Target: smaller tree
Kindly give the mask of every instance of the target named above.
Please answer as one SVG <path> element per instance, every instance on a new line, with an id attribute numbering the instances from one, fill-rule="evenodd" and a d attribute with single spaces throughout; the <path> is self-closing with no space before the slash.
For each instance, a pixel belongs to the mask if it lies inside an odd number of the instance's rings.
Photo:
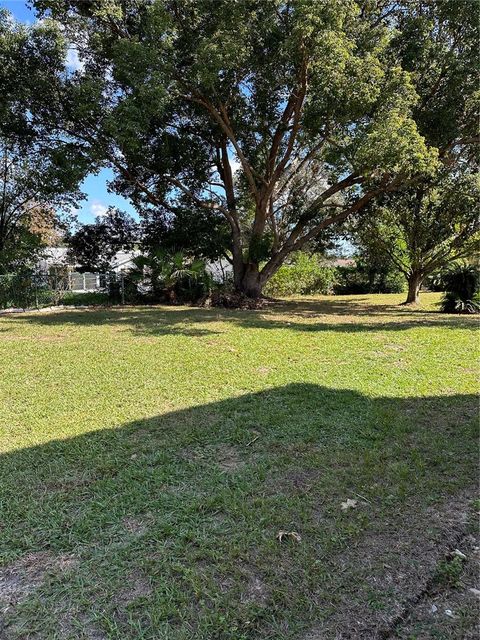
<path id="1" fill-rule="evenodd" d="M 12 138 L 0 137 L 0 268 L 4 271 L 14 270 L 26 263 L 33 263 L 43 247 L 57 241 L 65 222 L 60 214 L 61 208 L 72 203 L 80 196 L 77 186 L 80 176 L 64 165 L 52 152 L 33 143 L 19 142 Z"/>
<path id="2" fill-rule="evenodd" d="M 99 272 L 105 272 L 111 269 L 113 259 L 119 250 L 131 250 L 138 239 L 138 224 L 126 213 L 111 207 L 104 216 L 97 217 L 94 223 L 80 226 L 77 231 L 66 239 L 69 246 L 69 256 L 78 263 L 80 271 Z"/>
<path id="3" fill-rule="evenodd" d="M 63 216 L 62 220 L 52 206 L 37 204 L 33 203 L 30 212 L 28 223 L 28 230 L 38 238 L 40 243 L 44 246 L 52 247 L 60 245 L 66 232 L 66 226 L 70 216 Z"/>
<path id="4" fill-rule="evenodd" d="M 0 8 L 0 85 L 1 89 L 0 110 L 0 269 L 4 271 L 19 271 L 23 266 L 33 267 L 41 247 L 52 244 L 56 237 L 60 217 L 83 196 L 77 187 L 93 165 L 82 143 L 69 141 L 63 133 L 54 130 L 50 123 L 45 124 L 39 115 L 44 110 L 58 111 L 56 104 L 59 84 L 69 75 L 65 65 L 67 42 L 60 28 L 54 21 L 47 19 L 28 25 L 16 22 L 9 12 Z"/>
<path id="5" fill-rule="evenodd" d="M 385 195 L 379 202 L 372 204 L 356 222 L 355 233 L 358 244 L 376 256 L 392 262 L 405 277 L 408 284 L 408 292 L 405 304 L 418 304 L 420 288 L 426 277 L 456 260 L 472 255 L 480 246 L 479 224 L 477 207 L 480 195 L 480 182 L 477 174 L 445 175 L 430 183 L 423 183 L 396 193 Z"/>

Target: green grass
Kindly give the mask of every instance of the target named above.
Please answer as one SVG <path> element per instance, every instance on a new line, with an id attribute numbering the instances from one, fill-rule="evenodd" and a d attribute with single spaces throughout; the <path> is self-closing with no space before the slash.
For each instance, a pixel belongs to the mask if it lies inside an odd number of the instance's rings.
<path id="1" fill-rule="evenodd" d="M 299 299 L 256 312 L 176 307 L 115 308 L 22 314 L 0 318 L 0 566 L 13 594 L 5 615 L 7 638 L 64 638 L 281 640 L 303 638 L 307 630 L 336 611 L 336 593 L 362 572 L 362 557 L 340 570 L 342 553 L 392 528 L 405 526 L 406 517 L 430 526 L 426 513 L 475 483 L 477 443 L 476 319 L 436 313 L 437 294 L 424 294 L 424 307 L 417 310 L 396 306 L 403 297 L 394 295 Z M 384 592 L 372 591 L 362 604 L 375 615 L 388 605 Z M 275 539 L 279 530 L 299 532 L 302 542 Z M 359 500 L 357 508 L 342 512 L 340 504 L 348 498 Z"/>

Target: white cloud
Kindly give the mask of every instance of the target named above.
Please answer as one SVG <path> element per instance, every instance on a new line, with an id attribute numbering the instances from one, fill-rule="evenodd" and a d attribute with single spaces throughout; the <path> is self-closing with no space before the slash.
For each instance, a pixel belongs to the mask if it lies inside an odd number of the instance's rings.
<path id="1" fill-rule="evenodd" d="M 83 71 L 85 66 L 85 62 L 80 59 L 78 51 L 75 47 L 69 47 L 66 58 L 66 65 L 72 72 L 77 71 Z"/>
<path id="2" fill-rule="evenodd" d="M 108 207 L 96 199 L 95 201 L 93 201 L 90 207 L 90 211 L 94 217 L 99 217 L 105 216 L 108 210 Z"/>

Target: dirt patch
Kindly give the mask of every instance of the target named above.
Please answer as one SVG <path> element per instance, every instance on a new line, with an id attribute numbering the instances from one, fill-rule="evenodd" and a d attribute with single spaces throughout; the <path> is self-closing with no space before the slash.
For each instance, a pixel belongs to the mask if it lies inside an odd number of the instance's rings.
<path id="1" fill-rule="evenodd" d="M 60 612 L 55 612 L 56 632 L 55 638 L 59 640 L 107 640 L 107 635 L 102 632 L 85 614 L 80 614 L 76 611 L 62 611 Z M 45 640 L 47 636 L 44 631 L 30 633 L 26 636 L 23 628 L 15 624 L 10 624 L 2 630 L 0 625 L 0 640 L 34 640 Z"/>
<path id="2" fill-rule="evenodd" d="M 239 452 L 234 446 L 227 444 L 221 444 L 198 448 L 191 448 L 180 450 L 179 455 L 183 460 L 194 463 L 203 463 L 210 464 L 212 461 L 218 465 L 222 471 L 229 472 L 234 472 L 242 468 L 246 464 Z"/>
<path id="3" fill-rule="evenodd" d="M 392 514 L 392 518 L 385 517 L 381 530 L 369 531 L 359 543 L 331 559 L 325 558 L 325 570 L 340 575 L 334 591 L 327 595 L 323 593 L 312 594 L 312 599 L 318 608 L 320 621 L 298 640 L 384 640 L 397 637 L 421 640 L 434 637 L 430 635 L 396 636 L 395 631 L 428 590 L 438 565 L 466 534 L 468 526 L 468 514 L 469 504 L 475 493 L 473 489 L 433 507 L 420 511 L 413 506 L 402 511 L 402 517 Z M 463 638 L 462 634 L 445 638 Z"/>
<path id="4" fill-rule="evenodd" d="M 202 451 L 196 448 L 185 448 L 178 451 L 178 455 L 183 461 L 195 463 L 203 460 L 205 456 Z"/>
<path id="5" fill-rule="evenodd" d="M 430 638 L 442 638 L 450 640 L 477 640 L 480 636 L 480 555 L 479 538 L 469 534 L 458 545 L 458 550 L 464 557 L 458 555 L 456 551 L 447 555 L 438 565 L 430 585 L 424 594 L 411 609 L 406 617 L 392 632 L 391 638 L 403 640 Z"/>
<path id="6" fill-rule="evenodd" d="M 29 553 L 8 566 L 0 569 L 0 602 L 10 605 L 15 605 L 24 600 L 31 593 L 45 582 L 48 576 L 65 572 L 71 569 L 77 565 L 77 561 L 73 556 L 65 555 L 56 556 L 46 551 L 34 553 Z"/>
<path id="7" fill-rule="evenodd" d="M 89 471 L 87 472 L 84 471 L 72 472 L 68 476 L 57 478 L 39 485 L 42 492 L 52 492 L 57 491 L 62 492 L 69 492 L 78 488 L 88 486 L 94 482 L 99 478 L 98 474 Z"/>
<path id="8" fill-rule="evenodd" d="M 273 367 L 263 366 L 261 366 L 257 368 L 257 372 L 262 375 L 267 375 L 271 373 L 274 369 Z"/>
<path id="9" fill-rule="evenodd" d="M 115 597 L 115 604 L 121 609 L 138 598 L 147 597 L 152 594 L 152 588 L 150 582 L 145 574 L 139 570 L 135 570 L 125 578 L 125 586 Z"/>
<path id="10" fill-rule="evenodd" d="M 225 444 L 216 448 L 216 462 L 221 469 L 226 472 L 234 472 L 242 468 L 245 464 L 244 460 L 242 460 L 236 448 L 230 445 Z"/>
<path id="11" fill-rule="evenodd" d="M 122 524 L 125 529 L 130 535 L 137 536 L 142 536 L 147 532 L 152 520 L 151 513 L 144 518 L 129 516 L 122 519 Z"/>
<path id="12" fill-rule="evenodd" d="M 63 611 L 56 616 L 57 624 L 57 634 L 60 639 L 71 640 L 107 640 L 107 637 L 84 612 L 79 614 L 77 611 Z M 35 636 L 36 640 L 45 640 L 43 635 Z"/>
<path id="13" fill-rule="evenodd" d="M 240 602 L 245 605 L 249 605 L 254 604 L 260 606 L 266 606 L 268 602 L 270 593 L 268 588 L 263 579 L 259 576 L 254 567 L 243 565 L 244 574 L 241 580 L 232 578 L 232 576 L 225 575 L 221 575 L 214 573 L 215 580 L 221 593 L 235 593 L 235 599 L 239 598 Z"/>
<path id="14" fill-rule="evenodd" d="M 255 604 L 265 606 L 267 603 L 269 595 L 266 585 L 258 575 L 252 575 L 249 580 L 245 589 L 242 593 L 240 599 L 243 604 Z"/>
<path id="15" fill-rule="evenodd" d="M 321 479 L 322 474 L 322 470 L 317 468 L 307 469 L 298 468 L 288 471 L 279 477 L 275 476 L 271 477 L 266 484 L 267 490 L 267 494 L 272 495 L 276 495 L 280 493 L 287 495 L 299 495 L 309 493 Z"/>

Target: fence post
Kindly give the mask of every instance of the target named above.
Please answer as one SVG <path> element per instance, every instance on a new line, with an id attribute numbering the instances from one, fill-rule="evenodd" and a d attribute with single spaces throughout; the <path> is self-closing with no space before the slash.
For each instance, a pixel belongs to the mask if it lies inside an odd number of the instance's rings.
<path id="1" fill-rule="evenodd" d="M 124 305 L 125 303 L 125 298 L 124 281 L 124 277 L 123 272 L 120 272 L 120 284 L 121 300 L 121 304 Z"/>

